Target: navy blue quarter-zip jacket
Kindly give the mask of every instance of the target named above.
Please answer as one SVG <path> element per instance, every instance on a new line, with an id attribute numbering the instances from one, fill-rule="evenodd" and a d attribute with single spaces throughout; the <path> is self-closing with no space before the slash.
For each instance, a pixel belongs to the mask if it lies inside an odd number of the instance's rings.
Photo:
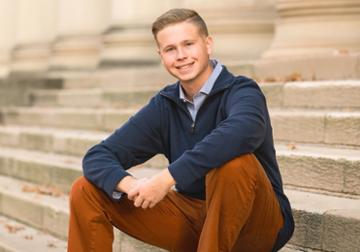
<path id="1" fill-rule="evenodd" d="M 179 97 L 179 82 L 168 86 L 163 89 L 151 99 L 149 103 L 106 139 L 89 150 L 83 160 L 83 168 L 85 177 L 102 189 L 111 197 L 119 181 L 128 174 L 126 170 L 149 159 L 157 154 L 164 154 L 169 162 L 169 170 L 176 182 L 176 187 L 179 192 L 189 196 L 205 200 L 205 175 L 212 169 L 218 167 L 240 155 L 253 152 L 262 165 L 273 187 L 279 201 L 285 221 L 284 226 L 278 236 L 274 251 L 283 246 L 290 238 L 294 229 L 294 223 L 289 202 L 283 191 L 282 181 L 278 166 L 274 147 L 271 124 L 265 98 L 258 85 L 252 80 L 242 76 L 236 77 L 229 72 L 224 66 L 222 71 L 209 94 L 200 108 L 194 122 L 185 104 Z"/>

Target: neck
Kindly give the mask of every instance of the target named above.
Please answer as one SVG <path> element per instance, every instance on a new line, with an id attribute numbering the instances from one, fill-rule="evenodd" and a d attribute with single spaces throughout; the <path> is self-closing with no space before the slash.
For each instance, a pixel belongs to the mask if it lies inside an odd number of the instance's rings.
<path id="1" fill-rule="evenodd" d="M 193 101 L 193 98 L 196 93 L 198 93 L 202 86 L 198 88 L 195 88 L 189 85 L 190 86 L 184 85 L 181 81 L 181 86 L 184 92 L 185 97 L 189 100 L 192 101 Z"/>

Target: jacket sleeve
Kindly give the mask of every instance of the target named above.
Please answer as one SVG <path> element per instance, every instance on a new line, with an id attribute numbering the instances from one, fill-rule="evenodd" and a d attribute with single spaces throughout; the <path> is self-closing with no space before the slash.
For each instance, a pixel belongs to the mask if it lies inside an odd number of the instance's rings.
<path id="1" fill-rule="evenodd" d="M 204 177 L 210 169 L 222 166 L 223 164 L 240 155 L 248 153 L 252 153 L 261 145 L 265 138 L 266 132 L 266 116 L 267 112 L 265 99 L 257 84 L 251 82 L 239 85 L 235 84 L 228 96 L 226 103 L 226 118 L 218 124 L 216 128 L 199 142 L 190 150 L 188 150 L 168 167 L 169 171 L 178 184 L 185 186 L 194 182 L 198 179 Z"/>
<path id="2" fill-rule="evenodd" d="M 162 152 L 162 143 L 160 135 L 161 113 L 158 99 L 153 98 L 148 105 L 143 108 L 132 117 L 121 127 L 100 143 L 89 149 L 83 159 L 83 168 L 84 176 L 98 187 L 102 189 L 111 197 L 112 197 L 118 183 L 124 177 L 130 175 L 126 170 L 149 159 L 155 155 Z"/>

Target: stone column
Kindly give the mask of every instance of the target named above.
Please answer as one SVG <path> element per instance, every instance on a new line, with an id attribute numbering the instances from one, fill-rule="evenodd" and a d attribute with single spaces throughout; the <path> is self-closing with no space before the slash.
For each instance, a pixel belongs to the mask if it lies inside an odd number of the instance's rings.
<path id="1" fill-rule="evenodd" d="M 110 0 L 59 0 L 58 13 L 57 36 L 52 49 L 51 70 L 85 70 L 94 69 L 97 65 L 101 49 L 101 35 L 108 23 L 110 6 Z"/>
<path id="2" fill-rule="evenodd" d="M 232 66 L 251 65 L 255 60 L 259 59 L 262 53 L 269 47 L 272 40 L 275 16 L 275 12 L 273 0 L 230 0 L 218 1 L 196 0 L 186 0 L 184 6 L 197 10 L 207 23 L 210 33 L 214 39 L 214 57 L 219 58 L 224 64 Z"/>
<path id="3" fill-rule="evenodd" d="M 170 8 L 174 7 L 174 0 L 151 1 L 147 0 L 113 0 L 111 19 L 110 25 L 104 35 L 103 41 L 104 49 L 102 53 L 100 66 L 103 67 L 130 66 L 147 66 L 157 64 L 160 62 L 156 51 L 156 47 L 151 32 L 151 25 L 155 18 Z"/>
<path id="4" fill-rule="evenodd" d="M 17 5 L 17 1 L 13 0 L 0 0 L 0 15 L 1 19 L 0 26 L 0 78 L 6 77 L 9 71 L 10 65 L 10 52 L 14 45 L 15 41 L 16 23 Z"/>
<path id="5" fill-rule="evenodd" d="M 12 53 L 12 57 L 11 72 L 42 72 L 47 71 L 50 52 L 51 42 L 55 35 L 55 15 L 56 1 L 40 0 L 31 1 L 25 0 L 18 0 L 18 14 L 17 25 L 12 28 L 16 30 L 15 42 L 15 46 Z"/>
<path id="6" fill-rule="evenodd" d="M 257 66 L 257 74 L 260 78 L 273 80 L 282 79 L 330 79 L 359 78 L 360 74 L 360 1 L 356 0 L 278 0 L 276 6 L 278 14 L 278 19 L 276 23 L 276 31 L 274 39 L 271 46 L 263 55 Z"/>

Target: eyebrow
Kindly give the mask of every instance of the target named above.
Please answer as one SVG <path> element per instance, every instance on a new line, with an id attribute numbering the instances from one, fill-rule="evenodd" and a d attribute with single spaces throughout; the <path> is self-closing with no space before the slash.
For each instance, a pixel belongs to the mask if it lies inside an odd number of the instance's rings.
<path id="1" fill-rule="evenodd" d="M 195 39 L 186 39 L 182 41 L 181 40 L 180 44 L 189 43 L 190 42 L 194 42 L 197 40 Z M 165 46 L 161 49 L 164 50 L 170 47 L 175 47 L 175 45 L 174 44 L 170 44 Z"/>

